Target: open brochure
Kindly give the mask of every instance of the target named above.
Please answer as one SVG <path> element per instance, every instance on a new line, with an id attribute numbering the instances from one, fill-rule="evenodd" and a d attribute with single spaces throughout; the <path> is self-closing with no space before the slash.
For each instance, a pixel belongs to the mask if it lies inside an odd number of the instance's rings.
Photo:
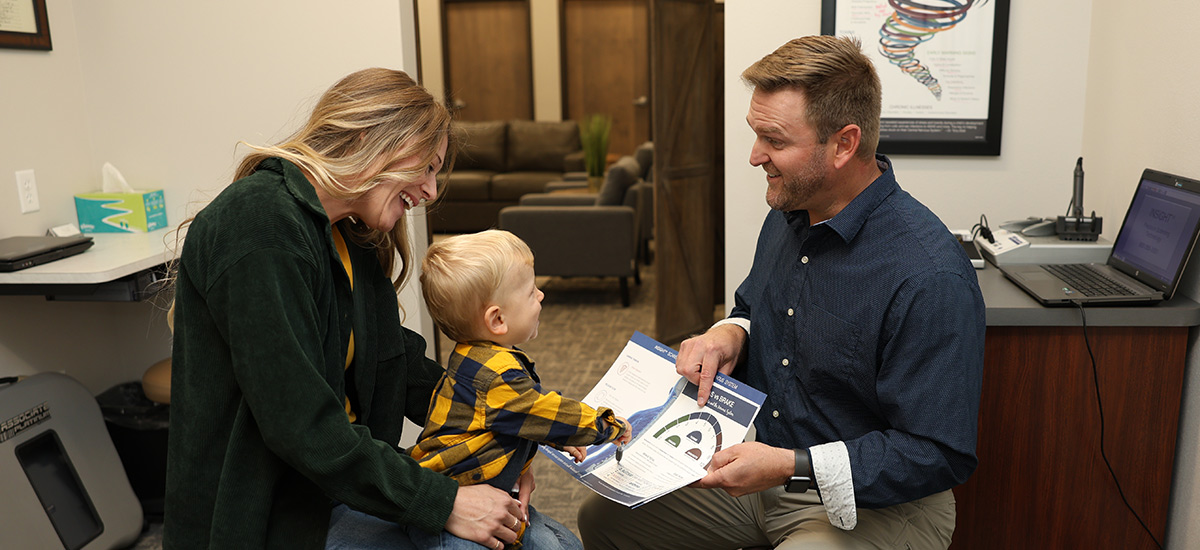
<path id="1" fill-rule="evenodd" d="M 713 455 L 724 447 L 742 442 L 766 398 L 763 393 L 729 377 L 718 374 L 708 401 L 703 408 L 696 404 L 697 387 L 675 372 L 676 351 L 636 331 L 613 365 L 582 401 L 593 407 L 607 407 L 629 420 L 633 428 L 633 439 L 625 448 L 621 462 L 616 461 L 614 444 L 589 447 L 586 460 L 578 464 L 566 453 L 542 445 L 541 452 L 585 485 L 607 498 L 630 507 L 636 507 L 702 478 Z"/>

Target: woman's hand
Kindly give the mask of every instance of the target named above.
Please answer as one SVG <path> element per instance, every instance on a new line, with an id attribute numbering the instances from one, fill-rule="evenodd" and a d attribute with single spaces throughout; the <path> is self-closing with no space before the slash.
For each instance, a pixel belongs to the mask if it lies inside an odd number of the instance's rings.
<path id="1" fill-rule="evenodd" d="M 531 495 L 535 488 L 535 483 L 532 468 L 519 478 L 517 483 L 518 493 L 518 502 L 522 515 L 520 518 L 523 523 L 528 523 L 528 508 Z"/>
<path id="2" fill-rule="evenodd" d="M 505 544 L 515 542 L 517 538 L 517 532 L 524 515 L 521 502 L 495 487 L 481 484 L 481 485 L 459 487 L 451 514 L 445 525 L 445 530 L 456 536 L 497 550 L 501 550 Z M 529 491 L 532 492 L 532 477 L 529 479 Z M 521 491 L 528 497 L 523 486 Z"/>

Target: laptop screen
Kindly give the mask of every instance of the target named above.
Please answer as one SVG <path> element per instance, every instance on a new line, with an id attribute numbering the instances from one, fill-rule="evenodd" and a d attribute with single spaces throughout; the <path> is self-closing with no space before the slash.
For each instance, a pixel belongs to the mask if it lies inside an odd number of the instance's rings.
<path id="1" fill-rule="evenodd" d="M 1188 258 L 1200 227 L 1200 182 L 1151 170 L 1145 170 L 1115 242 L 1109 263 L 1142 281 L 1168 294 L 1172 292 Z"/>

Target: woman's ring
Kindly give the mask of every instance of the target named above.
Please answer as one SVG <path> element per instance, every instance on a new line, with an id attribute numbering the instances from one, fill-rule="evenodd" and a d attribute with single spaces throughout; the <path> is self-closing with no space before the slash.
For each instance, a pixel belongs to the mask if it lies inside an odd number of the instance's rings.
<path id="1" fill-rule="evenodd" d="M 514 518 L 514 523 L 511 529 L 515 531 L 518 527 L 520 523 L 520 522 L 519 518 Z"/>
<path id="2" fill-rule="evenodd" d="M 502 550 L 503 546 L 503 544 L 502 542 L 498 540 L 496 543 L 496 550 Z"/>

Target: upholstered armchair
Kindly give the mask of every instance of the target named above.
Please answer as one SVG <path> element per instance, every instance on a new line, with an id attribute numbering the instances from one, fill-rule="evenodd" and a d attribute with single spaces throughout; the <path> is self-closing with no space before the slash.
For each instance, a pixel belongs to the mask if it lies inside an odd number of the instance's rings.
<path id="1" fill-rule="evenodd" d="M 582 276 L 615 277 L 619 279 L 622 305 L 628 306 L 630 302 L 628 276 L 640 283 L 638 272 L 638 249 L 641 242 L 643 209 L 648 208 L 652 187 L 639 179 L 641 167 L 631 155 L 620 159 L 610 167 L 598 194 L 580 193 L 578 189 L 556 192 L 524 195 L 517 206 L 505 207 L 499 213 L 499 227 L 513 233 L 524 240 L 535 253 L 535 273 L 540 276 Z"/>

